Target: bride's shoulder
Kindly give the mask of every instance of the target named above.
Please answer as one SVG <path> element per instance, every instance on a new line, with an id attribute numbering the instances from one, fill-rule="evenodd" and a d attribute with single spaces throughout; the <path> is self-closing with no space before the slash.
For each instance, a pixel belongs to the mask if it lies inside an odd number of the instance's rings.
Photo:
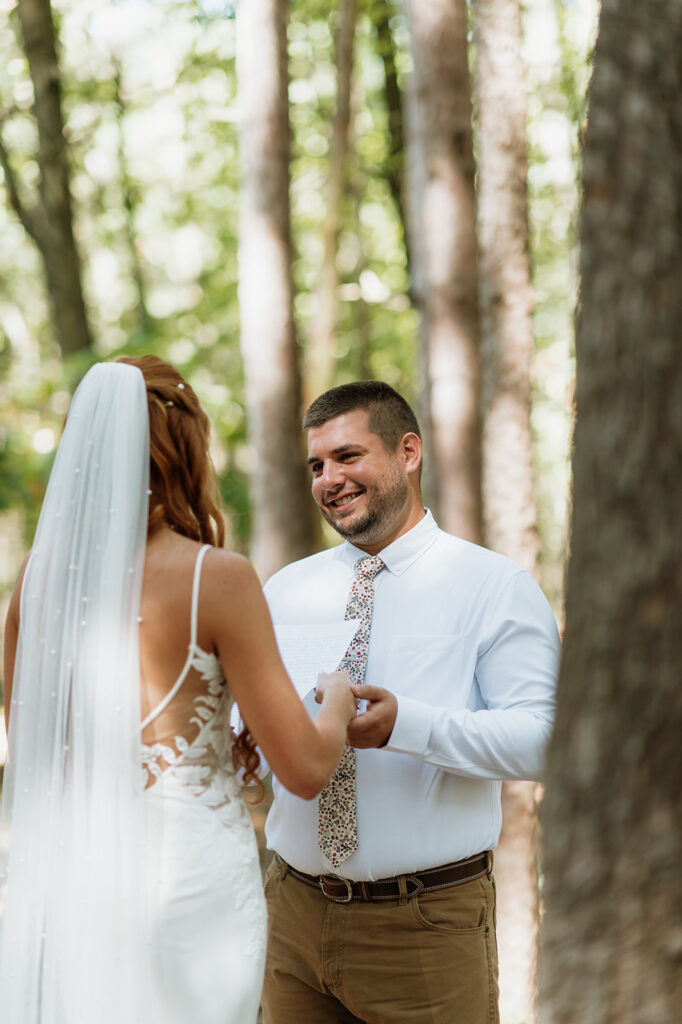
<path id="1" fill-rule="evenodd" d="M 247 558 L 239 553 L 216 547 L 212 547 L 207 552 L 202 571 L 202 582 L 204 578 L 210 583 L 217 586 L 226 585 L 231 587 L 236 584 L 249 586 L 255 584 L 260 585 L 254 568 Z"/>
<path id="2" fill-rule="evenodd" d="M 235 634 L 240 634 L 250 620 L 263 614 L 265 603 L 261 583 L 252 564 L 243 555 L 218 548 L 212 548 L 206 554 L 202 572 L 199 602 L 200 614 L 214 637 L 228 632 L 233 639 Z"/>

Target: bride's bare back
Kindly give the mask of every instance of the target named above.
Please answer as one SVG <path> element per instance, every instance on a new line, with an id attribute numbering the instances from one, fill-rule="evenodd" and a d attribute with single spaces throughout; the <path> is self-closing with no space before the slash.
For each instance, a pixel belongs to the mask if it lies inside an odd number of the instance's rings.
<path id="1" fill-rule="evenodd" d="M 191 636 L 191 606 L 195 565 L 201 545 L 168 529 L 161 529 L 151 537 L 147 547 L 140 613 L 141 722 L 145 721 L 169 694 L 185 668 Z M 161 743 L 174 747 L 175 736 L 181 736 L 190 743 L 199 730 L 196 718 L 197 699 L 206 695 L 207 684 L 196 669 L 190 665 L 183 683 L 166 708 L 143 729 L 142 740 L 147 745 Z M 210 635 L 205 615 L 197 614 L 197 645 L 207 654 L 216 654 L 214 639 Z M 203 575 L 208 577 L 209 569 L 205 565 Z M 200 584 L 199 591 L 200 605 L 202 596 Z"/>

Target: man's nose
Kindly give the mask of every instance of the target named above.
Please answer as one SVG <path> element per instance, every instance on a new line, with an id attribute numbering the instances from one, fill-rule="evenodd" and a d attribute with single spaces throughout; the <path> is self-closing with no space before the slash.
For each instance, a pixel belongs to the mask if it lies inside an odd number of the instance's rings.
<path id="1" fill-rule="evenodd" d="M 332 489 L 338 486 L 343 481 L 342 467 L 337 463 L 331 460 L 324 463 L 320 479 L 323 489 Z"/>

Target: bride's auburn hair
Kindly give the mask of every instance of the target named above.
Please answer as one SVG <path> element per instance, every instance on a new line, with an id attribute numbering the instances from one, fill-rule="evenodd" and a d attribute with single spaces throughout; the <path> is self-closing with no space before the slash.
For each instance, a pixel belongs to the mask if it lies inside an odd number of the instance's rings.
<path id="1" fill-rule="evenodd" d="M 150 462 L 150 484 L 151 494 L 148 532 L 150 536 L 165 523 L 177 533 L 200 542 L 222 547 L 225 539 L 224 523 L 217 504 L 218 492 L 217 478 L 209 453 L 210 422 L 191 387 L 171 365 L 151 354 L 138 357 L 121 357 L 118 362 L 136 366 L 143 374 L 147 391 L 149 418 Z"/>
<path id="2" fill-rule="evenodd" d="M 149 508 L 148 537 L 165 524 L 177 533 L 199 542 L 222 548 L 225 540 L 225 526 L 218 506 L 219 490 L 217 478 L 209 453 L 210 422 L 194 391 L 173 366 L 151 354 L 138 357 L 121 357 L 116 361 L 137 367 L 143 374 L 147 392 L 149 420 L 151 498 Z M 260 764 L 260 758 L 249 729 L 245 727 L 233 739 L 233 756 L 236 768 L 243 769 L 245 786 L 254 780 L 262 792 L 264 787 L 257 775 Z"/>

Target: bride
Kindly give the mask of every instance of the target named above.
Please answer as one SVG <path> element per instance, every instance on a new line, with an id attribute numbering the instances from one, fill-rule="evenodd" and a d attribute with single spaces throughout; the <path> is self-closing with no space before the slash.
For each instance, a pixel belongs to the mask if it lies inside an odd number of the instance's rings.
<path id="1" fill-rule="evenodd" d="M 250 1024 L 257 1016 L 264 960 L 265 916 L 255 838 L 239 785 L 256 778 L 260 748 L 283 785 L 306 800 L 318 794 L 339 760 L 355 705 L 345 673 L 326 676 L 322 707 L 313 721 L 297 697 L 280 659 L 267 608 L 256 575 L 245 558 L 223 550 L 224 528 L 214 499 L 215 479 L 208 453 L 209 423 L 191 388 L 171 366 L 151 356 L 95 365 L 85 376 L 74 397 L 49 482 L 34 543 L 10 602 L 5 641 L 5 712 L 8 717 L 9 758 L 5 774 L 0 845 L 0 1017 L 10 1024 Z M 244 726 L 236 737 L 229 728 L 232 701 L 237 700 Z"/>

